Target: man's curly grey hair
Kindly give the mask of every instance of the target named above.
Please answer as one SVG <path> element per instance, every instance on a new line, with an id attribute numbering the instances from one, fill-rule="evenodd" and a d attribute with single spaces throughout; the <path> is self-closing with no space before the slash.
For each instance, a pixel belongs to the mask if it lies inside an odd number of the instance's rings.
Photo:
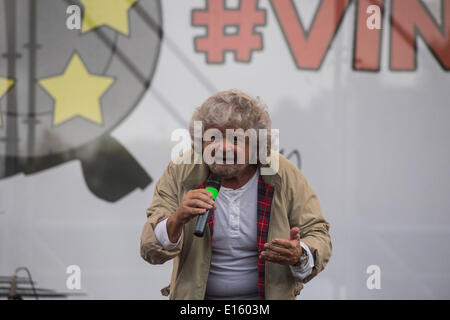
<path id="1" fill-rule="evenodd" d="M 219 92 L 210 97 L 199 107 L 195 111 L 192 117 L 189 125 L 189 129 L 193 144 L 194 142 L 194 121 L 202 121 L 204 131 L 210 128 L 222 127 L 233 128 L 237 129 L 242 128 L 244 131 L 248 129 L 255 129 L 257 133 L 259 129 L 267 129 L 267 151 L 270 155 L 271 141 L 271 120 L 267 110 L 267 106 L 263 103 L 259 97 L 254 98 L 236 89 L 233 89 L 225 91 Z M 258 134 L 258 151 L 260 145 L 259 136 Z"/>

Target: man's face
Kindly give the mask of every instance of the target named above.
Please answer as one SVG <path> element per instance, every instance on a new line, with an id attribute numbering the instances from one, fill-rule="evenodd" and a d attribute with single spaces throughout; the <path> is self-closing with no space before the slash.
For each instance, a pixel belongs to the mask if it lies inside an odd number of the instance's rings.
<path id="1" fill-rule="evenodd" d="M 243 135 L 243 132 L 236 131 L 236 128 L 226 127 L 216 127 L 212 128 L 207 128 L 206 132 L 212 132 L 213 136 L 209 139 L 204 139 L 203 144 L 203 149 L 205 154 L 210 155 L 213 159 L 213 163 L 206 161 L 211 171 L 225 178 L 231 178 L 236 176 L 246 168 L 249 166 L 249 160 L 250 148 L 249 139 Z M 220 131 L 221 135 L 217 135 Z"/>

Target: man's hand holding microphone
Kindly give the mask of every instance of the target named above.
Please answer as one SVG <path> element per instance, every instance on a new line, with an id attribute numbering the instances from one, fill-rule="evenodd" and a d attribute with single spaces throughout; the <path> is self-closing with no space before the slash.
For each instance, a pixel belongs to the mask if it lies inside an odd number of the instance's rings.
<path id="1" fill-rule="evenodd" d="M 185 224 L 195 217 L 206 213 L 206 211 L 211 209 L 214 210 L 217 208 L 213 199 L 213 194 L 209 191 L 205 189 L 195 189 L 187 192 L 182 201 L 180 205 L 175 212 L 171 215 L 167 221 L 167 231 L 169 236 L 169 240 L 174 243 L 177 242 L 181 234 L 184 223 Z"/>

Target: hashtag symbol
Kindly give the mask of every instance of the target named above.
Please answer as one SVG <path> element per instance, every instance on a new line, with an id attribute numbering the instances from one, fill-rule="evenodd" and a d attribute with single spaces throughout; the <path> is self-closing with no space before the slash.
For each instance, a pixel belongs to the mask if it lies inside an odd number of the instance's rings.
<path id="1" fill-rule="evenodd" d="M 262 35 L 254 31 L 254 27 L 266 24 L 266 12 L 262 9 L 258 9 L 258 0 L 240 0 L 240 7 L 237 9 L 225 9 L 225 0 L 207 0 L 207 10 L 199 10 L 197 9 L 192 11 L 192 24 L 195 26 L 207 27 L 207 31 L 206 36 L 196 37 L 194 41 L 195 49 L 199 52 L 205 52 L 208 63 L 224 63 L 224 53 L 228 51 L 235 52 L 235 57 L 236 61 L 246 62 L 250 61 L 252 51 L 262 50 Z M 225 34 L 225 27 L 237 27 L 237 32 L 234 34 Z"/>

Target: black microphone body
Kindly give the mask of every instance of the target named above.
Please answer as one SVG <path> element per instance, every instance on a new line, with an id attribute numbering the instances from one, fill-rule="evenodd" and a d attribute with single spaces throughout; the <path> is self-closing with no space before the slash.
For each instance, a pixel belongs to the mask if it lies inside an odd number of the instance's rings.
<path id="1" fill-rule="evenodd" d="M 215 174 L 211 174 L 207 180 L 205 189 L 211 192 L 213 195 L 212 199 L 215 200 L 220 189 L 221 178 L 220 176 Z M 208 209 L 205 213 L 198 216 L 197 223 L 195 228 L 194 235 L 198 236 L 199 237 L 203 237 L 206 226 L 207 223 L 209 219 L 210 213 L 212 209 Z"/>

